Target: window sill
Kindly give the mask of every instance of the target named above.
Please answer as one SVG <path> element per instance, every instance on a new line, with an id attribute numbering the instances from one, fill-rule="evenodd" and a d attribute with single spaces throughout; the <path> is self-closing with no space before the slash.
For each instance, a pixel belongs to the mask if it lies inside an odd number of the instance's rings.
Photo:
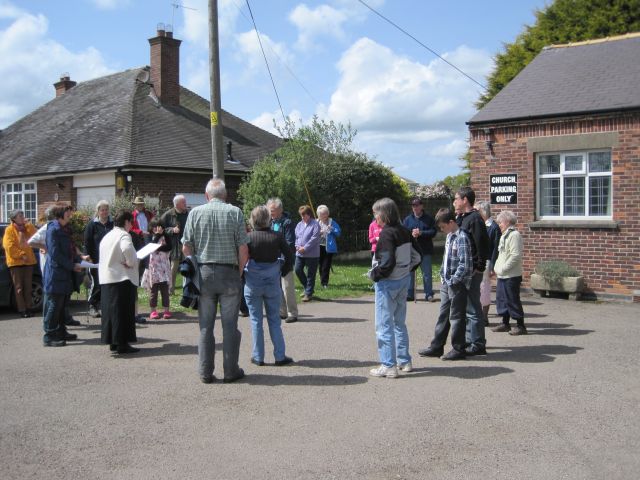
<path id="1" fill-rule="evenodd" d="M 539 220 L 528 224 L 530 229 L 561 228 L 592 229 L 608 229 L 615 230 L 619 229 L 619 222 L 611 220 Z"/>

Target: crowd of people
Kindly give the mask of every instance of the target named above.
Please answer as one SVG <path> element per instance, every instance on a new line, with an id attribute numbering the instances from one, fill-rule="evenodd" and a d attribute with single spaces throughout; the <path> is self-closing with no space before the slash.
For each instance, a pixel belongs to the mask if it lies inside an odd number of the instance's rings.
<path id="1" fill-rule="evenodd" d="M 318 206 L 315 213 L 309 205 L 299 206 L 300 219 L 295 226 L 279 198 L 271 198 L 251 212 L 248 229 L 241 209 L 226 202 L 227 192 L 223 180 L 213 178 L 205 188 L 206 203 L 188 210 L 185 196 L 177 195 L 170 210 L 157 217 L 146 209 L 143 197 L 133 200 L 133 210 L 119 210 L 112 219 L 108 201 L 100 201 L 84 232 L 84 253 L 74 244 L 69 224 L 73 208 L 61 204 L 47 209 L 47 223 L 37 231 L 19 211 L 12 212 L 3 240 L 20 314 L 24 317 L 31 315 L 31 272 L 37 262 L 32 248 L 40 248 L 44 290 L 43 325 L 45 346 L 62 346 L 78 337 L 66 330 L 72 320 L 68 306 L 71 293 L 77 289 L 84 268 L 89 268 L 91 284 L 88 302 L 89 315 L 102 320 L 101 340 L 117 355 L 136 354 L 136 324 L 147 321 L 138 311 L 138 286 L 149 290 L 151 320 L 171 318 L 170 295 L 174 293 L 178 270 L 187 276 L 191 295 L 196 294 L 199 321 L 198 374 L 203 383 L 213 383 L 215 350 L 214 323 L 219 310 L 223 339 L 223 382 L 235 382 L 246 375 L 239 365 L 241 335 L 237 320 L 244 301 L 250 320 L 252 336 L 251 363 L 265 366 L 264 318 L 267 322 L 276 367 L 294 362 L 287 354 L 281 322 L 292 323 L 299 319 L 293 272 L 303 288 L 302 302 L 312 301 L 318 272 L 323 289 L 329 285 L 332 261 L 342 229 L 325 204 Z M 512 211 L 504 210 L 493 221 L 489 202 L 479 202 L 475 209 L 475 192 L 466 186 L 455 193 L 453 209 L 440 209 L 434 218 L 425 211 L 420 197 L 411 200 L 412 213 L 402 219 L 395 201 L 382 197 L 371 207 L 374 219 L 369 228 L 372 264 L 367 276 L 375 283 L 375 329 L 381 366 L 370 370 L 372 376 L 394 378 L 413 369 L 406 323 L 407 302 L 416 299 L 415 270 L 421 269 L 425 301 L 435 302 L 432 280 L 433 239 L 439 229 L 447 235 L 441 269 L 440 308 L 431 345 L 417 352 L 419 356 L 456 360 L 486 353 L 485 329 L 491 297 L 491 277 L 496 276 L 496 312 L 503 321 L 492 330 L 517 335 L 527 334 L 520 295 L 522 276 L 522 239 L 515 226 L 518 220 Z M 446 355 L 443 351 L 450 331 L 452 348 Z M 161 296 L 162 314 L 158 310 L 158 300 Z"/>

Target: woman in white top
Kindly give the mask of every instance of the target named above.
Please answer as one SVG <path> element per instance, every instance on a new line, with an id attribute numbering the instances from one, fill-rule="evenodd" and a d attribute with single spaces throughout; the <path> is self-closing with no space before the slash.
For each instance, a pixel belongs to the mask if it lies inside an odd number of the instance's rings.
<path id="1" fill-rule="evenodd" d="M 135 313 L 135 304 L 137 296 L 137 287 L 139 283 L 138 264 L 139 264 L 130 234 L 133 221 L 132 212 L 123 209 L 115 215 L 114 222 L 114 228 L 102 238 L 99 248 L 99 278 L 101 286 L 102 342 L 110 345 L 110 350 L 122 354 L 134 353 L 140 350 L 131 346 L 129 342 L 136 342 Z"/>

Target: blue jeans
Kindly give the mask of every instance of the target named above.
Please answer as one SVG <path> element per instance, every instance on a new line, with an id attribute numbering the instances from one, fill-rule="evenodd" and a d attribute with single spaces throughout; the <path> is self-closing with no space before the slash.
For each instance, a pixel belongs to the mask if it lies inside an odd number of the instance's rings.
<path id="1" fill-rule="evenodd" d="M 425 299 L 429 297 L 434 295 L 432 281 L 432 257 L 429 253 L 428 255 L 423 255 L 420 267 L 422 274 L 423 284 L 425 296 Z M 410 285 L 408 289 L 408 297 L 412 297 L 415 298 L 415 294 L 414 290 L 415 288 L 414 277 L 413 273 L 410 277 Z"/>
<path id="2" fill-rule="evenodd" d="M 263 323 L 263 303 L 266 314 L 271 340 L 274 348 L 273 352 L 275 360 L 279 361 L 285 359 L 285 343 L 281 327 L 281 321 L 279 313 L 281 300 L 280 279 L 280 262 L 268 263 L 260 263 L 250 260 L 245 270 L 245 279 L 244 294 L 248 308 L 251 322 L 253 341 L 252 358 L 260 362 L 264 361 L 265 353 Z"/>
<path id="3" fill-rule="evenodd" d="M 466 343 L 473 347 L 486 347 L 485 330 L 485 322 L 482 310 L 482 305 L 480 301 L 480 286 L 483 276 L 483 272 L 475 272 L 472 277 L 471 285 L 468 291 L 468 299 L 466 311 Z"/>
<path id="4" fill-rule="evenodd" d="M 212 375 L 214 370 L 215 346 L 215 340 L 213 332 L 218 303 L 220 304 L 220 312 L 223 334 L 223 368 L 225 378 L 235 377 L 239 372 L 238 362 L 241 334 L 237 327 L 241 292 L 241 281 L 237 266 L 233 266 L 210 264 L 199 265 L 200 289 L 198 313 L 200 333 L 198 346 L 199 366 L 199 374 L 204 377 Z"/>
<path id="5" fill-rule="evenodd" d="M 315 282 L 319 261 L 319 257 L 304 257 L 296 256 L 294 269 L 297 276 L 304 289 L 304 293 L 308 296 L 312 296 L 314 292 Z M 308 269 L 305 275 L 305 267 Z"/>
<path id="6" fill-rule="evenodd" d="M 398 364 L 402 365 L 412 361 L 409 352 L 409 338 L 405 321 L 407 308 L 406 293 L 410 280 L 410 274 L 405 277 L 397 280 L 389 280 L 385 279 L 378 281 L 375 285 L 375 321 L 378 350 L 381 363 L 388 367 Z"/>
<path id="7" fill-rule="evenodd" d="M 46 342 L 63 339 L 66 332 L 66 328 L 64 322 L 64 316 L 69 296 L 65 294 L 56 294 L 50 293 L 44 295 L 43 316 L 43 324 L 44 334 L 43 341 Z"/>

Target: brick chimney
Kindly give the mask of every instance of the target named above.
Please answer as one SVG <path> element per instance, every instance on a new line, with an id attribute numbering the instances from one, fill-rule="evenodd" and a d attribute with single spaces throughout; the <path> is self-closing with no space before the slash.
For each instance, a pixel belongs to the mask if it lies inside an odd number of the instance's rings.
<path id="1" fill-rule="evenodd" d="M 55 88 L 56 92 L 56 98 L 62 95 L 72 88 L 77 85 L 77 82 L 70 80 L 69 73 L 63 73 L 61 76 L 60 81 L 53 84 Z"/>
<path id="2" fill-rule="evenodd" d="M 155 92 L 162 104 L 178 106 L 180 102 L 179 93 L 179 49 L 181 41 L 173 38 L 173 33 L 169 24 L 166 29 L 163 24 L 158 24 L 157 36 L 149 39 L 150 47 L 150 82 L 153 84 Z"/>

